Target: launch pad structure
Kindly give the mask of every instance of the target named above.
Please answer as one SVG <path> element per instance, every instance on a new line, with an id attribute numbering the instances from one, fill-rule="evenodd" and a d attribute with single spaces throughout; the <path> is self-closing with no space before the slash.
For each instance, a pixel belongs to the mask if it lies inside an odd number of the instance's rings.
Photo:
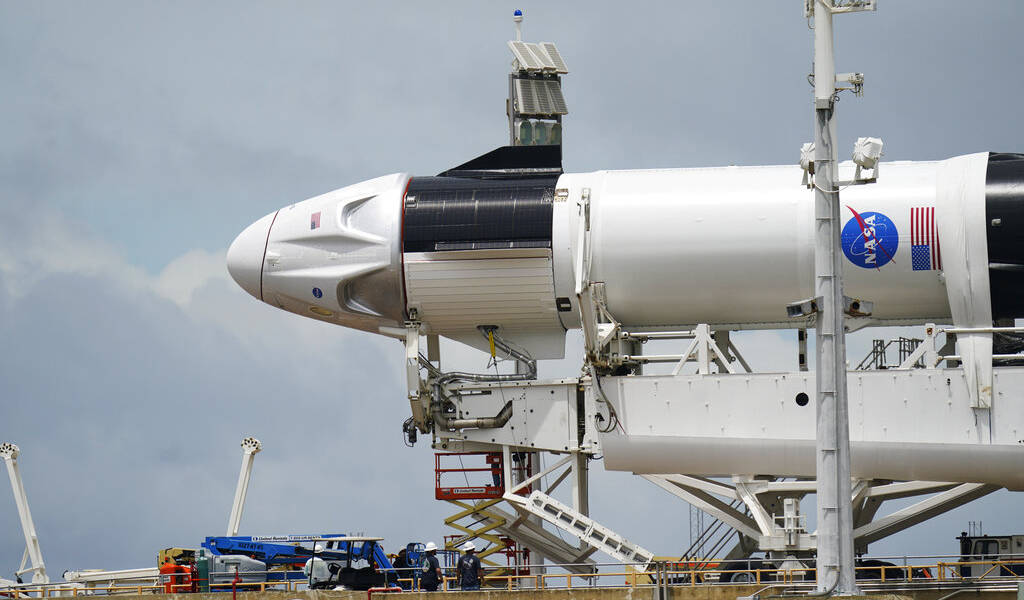
<path id="1" fill-rule="evenodd" d="M 889 162 L 879 178 L 880 139 L 858 138 L 851 163 L 838 163 L 833 108 L 839 91 L 863 91 L 864 74 L 833 72 L 831 15 L 874 9 L 874 0 L 804 0 L 805 16 L 815 21 L 815 144 L 804 144 L 799 165 L 563 173 L 561 160 L 562 120 L 568 112 L 560 85 L 569 70 L 554 44 L 524 42 L 517 13 L 507 112 L 511 143 L 430 178 L 397 173 L 340 188 L 266 215 L 241 232 L 227 252 L 228 270 L 237 283 L 258 300 L 305 317 L 395 338 L 403 342 L 410 417 L 402 425 L 409 444 L 428 433 L 437 452 L 481 452 L 503 458 L 490 486 L 503 495 L 460 504 L 459 516 L 477 524 L 460 527 L 452 546 L 478 535 L 513 539 L 517 547 L 581 575 L 594 572 L 596 551 L 623 563 L 656 570 L 655 553 L 602 525 L 589 509 L 587 461 L 601 459 L 606 469 L 634 473 L 715 518 L 710 529 L 730 528 L 737 537 L 721 556 L 699 556 L 698 546 L 683 553 L 689 565 L 708 565 L 708 558 L 738 561 L 760 551 L 773 566 L 817 571 L 819 593 L 854 593 L 853 561 L 869 544 L 999 489 L 1024 489 L 1024 355 L 994 348 L 993 336 L 1024 333 L 1011 325 L 1024 315 L 1024 256 L 1019 237 L 1024 214 L 1024 155 L 986 152 L 927 162 Z M 901 363 L 850 371 L 844 352 L 845 333 L 870 326 L 924 326 L 920 342 L 901 342 Z M 751 329 L 798 330 L 799 370 L 754 373 L 731 333 Z M 442 336 L 516 365 L 511 373 L 446 371 L 438 340 Z M 563 358 L 569 329 L 581 329 L 584 354 L 579 376 L 539 380 L 537 360 Z M 808 531 L 799 503 L 811 493 L 818 497 L 818 531 Z M 807 371 L 807 328 L 817 328 L 817 371 Z M 912 498 L 918 501 L 887 515 L 879 509 L 886 501 Z M 513 469 L 524 458 L 538 469 Z"/>
<path id="2" fill-rule="evenodd" d="M 544 558 L 582 575 L 594 571 L 593 553 L 600 551 L 623 563 L 654 569 L 655 554 L 600 524 L 589 514 L 587 462 L 602 458 L 609 469 L 631 471 L 736 532 L 735 542 L 718 558 L 736 563 L 760 550 L 775 567 L 817 567 L 820 593 L 857 594 L 853 557 L 867 552 L 868 545 L 1002 488 L 1024 489 L 1024 476 L 1019 469 L 1024 418 L 1024 367 L 993 367 L 993 362 L 1024 358 L 1020 355 L 991 355 L 991 335 L 996 332 L 1024 332 L 1024 328 L 925 326 L 926 336 L 895 369 L 847 371 L 844 332 L 872 324 L 870 301 L 843 297 L 838 186 L 876 181 L 881 141 L 872 159 L 858 163 L 854 180 L 839 182 L 833 109 L 842 82 L 862 90 L 862 73 L 835 75 L 832 63 L 831 14 L 874 9 L 874 2 L 835 3 L 806 0 L 806 15 L 815 22 L 816 138 L 803 167 L 817 198 L 817 297 L 789 306 L 805 354 L 807 327 L 817 326 L 817 374 L 808 374 L 803 353 L 800 372 L 754 373 L 729 336 L 740 327 L 705 324 L 666 328 L 630 327 L 618 321 L 606 303 L 604 282 L 591 280 L 591 188 L 558 187 L 555 200 L 575 204 L 577 231 L 573 246 L 575 303 L 586 349 L 583 377 L 542 381 L 536 378 L 536 362 L 493 326 L 478 326 L 495 360 L 502 357 L 516 362 L 515 375 L 443 373 L 436 334 L 428 333 L 414 311 L 405 325 L 407 384 L 412 416 L 405 429 L 432 433 L 435 450 L 503 454 L 504 500 L 461 504 L 460 517 L 470 517 Z M 524 145 L 524 80 L 543 80 L 545 50 L 558 58 L 549 82 L 568 72 L 553 46 L 522 43 L 518 10 L 508 108 L 511 145 Z M 550 465 L 517 479 L 512 467 L 515 455 L 551 453 Z M 808 531 L 799 504 L 807 494 L 817 494 L 819 531 Z M 673 339 L 684 347 L 678 354 L 644 354 L 645 343 Z M 958 336 L 989 338 L 987 354 L 972 342 L 966 357 L 955 353 Z M 918 502 L 880 517 L 883 502 L 918 497 Z M 671 374 L 644 374 L 646 364 L 674 363 Z M 565 481 L 571 488 L 571 506 L 551 495 Z M 681 559 L 707 567 L 710 556 L 692 555 L 693 547 Z M 576 546 L 554 535 L 543 524 L 576 536 Z M 554 119 L 561 139 L 564 98 Z M 504 275 L 477 271 L 480 282 Z M 452 546 L 474 537 L 466 528 Z M 875 170 L 871 179 L 861 178 L 861 166 Z"/>

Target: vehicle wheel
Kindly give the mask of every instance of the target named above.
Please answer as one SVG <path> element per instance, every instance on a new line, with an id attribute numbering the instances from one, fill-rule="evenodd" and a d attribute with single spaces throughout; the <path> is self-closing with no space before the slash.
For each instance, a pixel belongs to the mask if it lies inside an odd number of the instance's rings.
<path id="1" fill-rule="evenodd" d="M 719 577 L 719 582 L 724 583 L 749 584 L 757 582 L 757 574 L 755 571 L 763 568 L 763 564 L 761 560 L 752 560 L 750 561 L 734 562 L 723 565 L 720 569 L 725 572 Z"/>

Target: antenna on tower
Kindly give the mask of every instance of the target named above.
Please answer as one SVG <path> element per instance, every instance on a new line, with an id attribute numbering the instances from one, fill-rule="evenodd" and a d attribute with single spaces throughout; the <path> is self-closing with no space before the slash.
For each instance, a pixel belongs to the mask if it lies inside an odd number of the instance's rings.
<path id="1" fill-rule="evenodd" d="M 507 102 L 507 111 L 510 133 L 510 146 L 541 146 L 548 145 L 561 146 L 562 134 L 562 117 L 568 113 L 561 87 L 561 75 L 568 74 L 568 69 L 553 42 L 530 43 L 522 41 L 521 24 L 523 20 L 523 11 L 516 9 L 512 17 L 516 27 L 516 39 L 507 43 L 513 54 L 512 71 L 509 76 L 509 96 Z"/>

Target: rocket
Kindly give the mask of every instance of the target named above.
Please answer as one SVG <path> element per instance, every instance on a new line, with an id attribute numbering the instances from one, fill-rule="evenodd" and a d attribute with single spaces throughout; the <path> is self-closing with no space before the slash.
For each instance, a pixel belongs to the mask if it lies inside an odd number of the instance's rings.
<path id="1" fill-rule="evenodd" d="M 717 329 L 795 328 L 785 307 L 814 293 L 814 194 L 802 181 L 799 165 L 607 171 L 563 174 L 558 146 L 502 147 L 436 176 L 388 175 L 325 193 L 265 215 L 240 233 L 228 249 L 227 264 L 234 281 L 255 298 L 298 315 L 364 331 L 402 338 L 406 321 L 419 321 L 422 333 L 437 334 L 484 350 L 479 326 L 497 326 L 504 338 L 539 359 L 563 357 L 566 331 L 580 327 L 577 279 L 603 283 L 605 307 L 618 322 L 632 330 L 708 324 Z M 1024 154 L 980 153 L 931 162 L 886 162 L 876 184 L 846 187 L 840 194 L 845 295 L 872 302 L 871 325 L 974 324 L 1024 317 Z M 853 172 L 853 165 L 842 164 L 839 179 Z"/>

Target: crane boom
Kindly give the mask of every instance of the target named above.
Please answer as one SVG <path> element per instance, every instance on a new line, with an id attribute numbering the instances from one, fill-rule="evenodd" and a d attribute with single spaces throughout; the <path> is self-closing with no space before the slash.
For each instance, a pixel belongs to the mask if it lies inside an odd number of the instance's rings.
<path id="1" fill-rule="evenodd" d="M 25 557 L 17 574 L 20 575 L 29 571 L 33 572 L 32 582 L 38 584 L 45 584 L 49 582 L 38 539 L 29 507 L 23 482 L 18 468 L 17 461 L 20 451 L 17 445 L 6 442 L 0 445 L 0 456 L 6 464 L 18 512 L 26 543 Z M 31 559 L 31 567 L 27 569 L 24 568 L 25 558 Z"/>
<path id="2" fill-rule="evenodd" d="M 245 437 L 241 444 L 243 452 L 242 462 L 226 535 L 231 536 L 237 536 L 247 494 L 248 487 L 253 467 L 255 454 L 261 451 L 262 445 L 260 441 L 253 437 Z"/>

